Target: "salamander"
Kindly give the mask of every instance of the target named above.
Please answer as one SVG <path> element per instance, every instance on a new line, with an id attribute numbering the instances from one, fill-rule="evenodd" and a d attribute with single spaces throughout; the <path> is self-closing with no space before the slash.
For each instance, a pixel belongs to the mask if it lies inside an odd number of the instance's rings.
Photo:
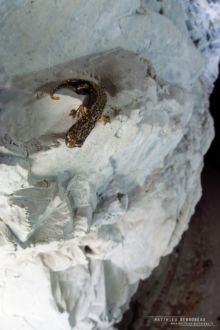
<path id="1" fill-rule="evenodd" d="M 59 83 L 51 92 L 50 95 L 52 99 L 59 100 L 59 97 L 54 95 L 58 90 L 64 88 L 73 90 L 76 94 L 81 95 L 85 95 L 87 96 L 80 107 L 76 110 L 72 110 L 70 113 L 71 117 L 76 115 L 79 117 L 78 121 L 71 126 L 66 135 L 65 140 L 66 145 L 71 148 L 76 147 L 81 147 L 88 136 L 94 127 L 97 121 L 100 120 L 105 123 L 110 121 L 108 116 L 103 116 L 102 114 L 107 101 L 107 96 L 104 87 L 94 82 L 88 80 L 80 79 L 69 79 Z"/>

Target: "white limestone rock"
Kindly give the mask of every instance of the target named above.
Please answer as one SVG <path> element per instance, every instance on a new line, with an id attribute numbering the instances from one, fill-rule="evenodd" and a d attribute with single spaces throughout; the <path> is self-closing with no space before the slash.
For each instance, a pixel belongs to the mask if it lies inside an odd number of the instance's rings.
<path id="1" fill-rule="evenodd" d="M 199 50 L 203 55 L 205 59 L 206 63 L 205 67 L 203 72 L 202 79 L 211 94 L 214 84 L 214 83 L 218 76 L 219 70 L 218 66 L 220 61 L 220 2 L 215 0 L 197 0 L 193 1 L 183 0 L 182 2 L 184 6 L 188 18 L 186 21 L 187 27 L 191 38 L 194 42 Z"/>
<path id="2" fill-rule="evenodd" d="M 4 248 L 8 248 L 12 242 L 28 248 L 25 252 L 34 264 L 40 258 L 50 275 L 52 293 L 58 309 L 69 314 L 70 325 L 75 329 L 107 328 L 119 319 L 130 298 L 135 291 L 139 280 L 147 277 L 156 266 L 162 256 L 170 252 L 178 242 L 187 225 L 201 194 L 200 181 L 200 174 L 202 167 L 202 156 L 206 151 L 213 134 L 212 122 L 207 110 L 208 103 L 204 90 L 198 82 L 191 93 L 159 79 L 148 61 L 132 53 L 120 49 L 73 62 L 54 70 L 54 77 L 59 73 L 61 80 L 70 69 L 73 76 L 82 76 L 85 72 L 85 60 L 88 78 L 95 72 L 106 87 L 108 94 L 108 103 L 106 109 L 111 118 L 111 123 L 104 126 L 98 123 L 81 148 L 67 149 L 63 137 L 70 124 L 68 113 L 71 108 L 79 106 L 79 100 L 71 96 L 62 94 L 60 101 L 51 100 L 48 94 L 44 93 L 31 95 L 20 92 L 6 104 L 5 110 L 1 114 L 1 121 L 4 126 L 2 137 L 2 154 L 5 164 L 1 165 L 1 177 L 7 176 L 1 196 L 1 208 Z M 48 75 L 48 69 L 35 75 L 40 87 Z M 11 257 L 22 258 L 24 253 L 20 249 Z M 22 84 L 30 85 L 30 76 L 23 77 Z M 31 316 L 28 322 L 37 324 Z M 9 90 L 3 93 L 5 100 Z M 36 248 L 31 248 L 32 243 L 36 244 Z"/>
<path id="3" fill-rule="evenodd" d="M 148 8 L 169 18 L 182 33 L 190 36 L 196 46 L 203 55 L 205 60 L 205 65 L 202 74 L 202 79 L 210 94 L 218 75 L 219 70 L 218 66 L 220 61 L 220 2 L 215 0 L 195 0 L 191 1 L 187 0 L 142 0 L 140 8 L 142 13 L 146 12 Z"/>
<path id="4" fill-rule="evenodd" d="M 140 0 L 95 0 L 91 1 L 83 0 L 79 1 L 65 0 L 52 4 L 43 0 L 26 3 L 12 0 L 9 5 L 6 1 L 1 0 L 5 4 L 1 7 L 1 15 L 3 23 L 1 29 L 2 42 L 3 46 L 1 50 L 2 65 L 1 69 L 2 75 L 1 80 L 10 83 L 10 78 L 16 74 L 22 74 L 47 68 L 53 69 L 55 65 L 88 55 L 119 47 L 141 54 L 152 62 L 158 75 L 162 78 L 188 88 L 199 76 L 203 67 L 203 58 L 193 45 L 189 38 L 179 31 L 171 21 L 164 16 L 159 15 L 148 8 L 143 15 L 139 15 Z M 14 26 L 18 27 L 15 32 Z"/>

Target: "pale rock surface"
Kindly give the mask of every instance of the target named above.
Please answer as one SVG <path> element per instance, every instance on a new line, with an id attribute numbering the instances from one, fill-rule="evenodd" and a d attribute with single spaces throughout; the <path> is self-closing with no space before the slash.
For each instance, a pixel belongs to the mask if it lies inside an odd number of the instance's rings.
<path id="1" fill-rule="evenodd" d="M 218 78 L 218 66 L 220 59 L 220 2 L 217 0 L 160 0 L 162 1 L 154 0 L 142 0 L 139 11 L 143 14 L 147 12 L 148 8 L 170 19 L 175 26 L 185 35 L 189 34 L 195 45 L 204 56 L 205 64 L 201 77 L 210 94 L 212 90 L 214 81 Z"/>
<path id="2" fill-rule="evenodd" d="M 51 7 L 51 3 L 39 1 L 29 5 L 16 1 L 1 1 L 3 39 L 8 40 L 1 52 L 2 62 L 2 78 L 0 125 L 1 150 L 0 178 L 1 182 L 0 201 L 1 263 L 0 276 L 1 290 L 0 329 L 51 329 L 55 330 L 70 329 L 78 330 L 111 329 L 120 318 L 137 288 L 140 279 L 146 278 L 158 264 L 161 257 L 172 251 L 186 229 L 197 202 L 201 196 L 200 175 L 203 164 L 203 157 L 213 137 L 213 126 L 208 110 L 208 94 L 198 79 L 203 67 L 203 58 L 187 37 L 187 30 L 177 29 L 171 21 L 137 1 L 73 1 L 64 0 Z M 55 81 L 77 76 L 101 81 L 106 88 L 108 95 L 108 101 L 105 111 L 111 118 L 111 123 L 104 126 L 98 123 L 81 148 L 67 149 L 63 137 L 72 123 L 67 113 L 81 103 L 78 97 L 63 90 L 59 101 L 50 100 L 48 92 Z M 19 25 L 19 30 L 13 31 L 13 22 Z M 41 24 L 35 22 L 34 17 L 39 17 Z M 153 62 L 154 68 L 146 58 Z"/>
<path id="3" fill-rule="evenodd" d="M 152 62 L 158 74 L 162 78 L 188 88 L 199 77 L 204 63 L 203 59 L 190 40 L 176 28 L 169 19 L 152 11 L 149 7 L 143 14 L 139 14 L 140 6 L 139 0 L 124 0 L 120 1 L 110 0 L 97 0 L 89 1 L 85 0 L 75 1 L 70 0 L 54 1 L 54 6 L 44 0 L 34 1 L 27 3 L 14 0 L 9 2 L 0 0 L 2 21 L 1 26 L 2 47 L 1 52 L 1 64 L 2 80 L 10 84 L 10 78 L 16 74 L 21 74 L 47 68 L 51 68 L 55 65 L 88 55 L 119 47 L 141 54 Z M 20 27 L 15 31 L 14 26 Z"/>
<path id="4" fill-rule="evenodd" d="M 202 79 L 210 93 L 212 90 L 214 85 L 214 81 L 217 79 L 219 70 L 220 54 L 220 2 L 217 0 L 192 0 L 194 1 L 183 0 L 182 2 L 186 12 L 187 16 L 186 24 L 191 38 L 194 42 L 196 46 L 204 56 L 206 64 L 205 65 L 202 76 Z"/>

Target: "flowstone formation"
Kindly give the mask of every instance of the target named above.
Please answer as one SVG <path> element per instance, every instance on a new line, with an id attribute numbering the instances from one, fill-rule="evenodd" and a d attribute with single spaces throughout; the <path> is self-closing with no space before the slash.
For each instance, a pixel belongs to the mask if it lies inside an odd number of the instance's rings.
<path id="1" fill-rule="evenodd" d="M 3 58 L 0 123 L 1 155 L 0 176 L 1 180 L 0 201 L 1 262 L 0 281 L 1 300 L 0 329 L 34 329 L 73 330 L 112 329 L 128 306 L 140 280 L 148 277 L 164 255 L 170 253 L 186 229 L 201 194 L 200 176 L 203 165 L 203 157 L 213 137 L 213 125 L 208 110 L 208 93 L 199 79 L 205 61 L 184 32 L 179 30 L 169 19 L 147 7 L 146 3 L 135 1 L 108 2 L 95 0 L 96 6 L 87 1 L 75 2 L 63 1 L 63 7 L 48 8 L 46 3 L 42 13 L 41 0 L 30 7 L 16 3 L 2 29 L 7 36 L 11 32 L 11 38 L 2 52 Z M 52 100 L 49 96 L 52 87 L 59 81 L 73 77 L 89 79 L 103 84 L 109 97 L 104 113 L 110 117 L 110 123 L 105 124 L 97 123 L 81 148 L 67 148 L 64 138 L 73 121 L 68 115 L 70 110 L 78 108 L 82 101 L 79 96 L 66 90 L 59 90 L 60 100 Z M 60 12 L 57 34 L 62 29 L 62 37 L 57 44 L 50 43 L 49 53 L 43 41 L 36 50 L 30 42 L 29 30 L 23 35 L 19 33 L 37 13 L 42 20 L 42 27 L 32 24 L 31 31 L 37 39 L 55 15 L 58 8 Z M 20 30 L 12 33 L 10 21 L 15 20 L 20 23 Z M 7 56 L 13 44 L 20 55 L 15 62 L 11 53 Z M 84 40 L 79 38 L 78 23 L 83 22 L 80 28 Z M 84 17 L 89 13 L 94 20 L 86 22 Z M 54 31 L 48 29 L 45 40 L 53 35 Z M 10 6 L 4 2 L 3 9 L 7 12 Z M 29 59 L 31 49 L 35 62 Z M 21 40 L 16 44 L 16 32 Z M 49 64 L 42 60 L 51 58 Z"/>

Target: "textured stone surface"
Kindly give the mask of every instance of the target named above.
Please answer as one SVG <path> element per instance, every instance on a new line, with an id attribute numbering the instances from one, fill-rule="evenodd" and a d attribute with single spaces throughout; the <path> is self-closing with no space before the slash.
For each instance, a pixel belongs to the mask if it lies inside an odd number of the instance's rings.
<path id="1" fill-rule="evenodd" d="M 2 24 L 1 30 L 2 44 L 1 55 L 2 61 L 2 80 L 7 81 L 12 75 L 25 73 L 47 68 L 53 70 L 53 66 L 73 59 L 119 47 L 141 54 L 150 60 L 161 78 L 180 84 L 185 87 L 189 87 L 193 81 L 197 79 L 201 72 L 203 63 L 203 59 L 190 40 L 176 28 L 169 19 L 154 12 L 148 8 L 143 14 L 139 14 L 140 5 L 139 0 L 124 0 L 120 1 L 110 0 L 95 0 L 91 1 L 83 0 L 77 1 L 68 0 L 54 1 L 54 5 L 43 0 L 27 2 L 8 1 L 1 0 Z M 15 32 L 14 26 L 18 26 Z"/>
<path id="2" fill-rule="evenodd" d="M 128 330 L 130 329 L 141 330 L 145 329 L 156 330 L 173 327 L 172 321 L 158 321 L 157 317 L 153 318 L 149 316 L 153 315 L 157 316 L 164 315 L 173 316 L 179 315 L 177 328 L 184 327 L 183 317 L 194 318 L 196 314 L 205 319 L 205 322 L 193 322 L 194 327 L 206 328 L 208 323 L 211 328 L 219 328 L 220 322 L 219 316 L 220 294 L 220 262 L 219 253 L 220 249 L 219 236 L 220 226 L 219 219 L 220 207 L 219 203 L 220 185 L 220 172 L 206 164 L 203 170 L 202 180 L 203 194 L 201 199 L 197 205 L 195 213 L 190 222 L 189 228 L 184 234 L 176 249 L 174 249 L 172 253 L 161 260 L 159 266 L 154 270 L 149 278 L 144 281 L 140 282 L 138 289 L 132 300 L 129 310 L 125 313 L 121 322 L 117 326 L 117 330 Z"/>
<path id="3" fill-rule="evenodd" d="M 193 1 L 183 0 L 182 2 L 186 12 L 187 17 L 186 24 L 191 38 L 194 42 L 196 46 L 204 56 L 206 64 L 203 72 L 202 79 L 209 91 L 211 92 L 213 88 L 213 82 L 217 79 L 218 75 L 218 66 L 220 59 L 220 2 L 215 0 L 197 0 Z"/>
<path id="4" fill-rule="evenodd" d="M 204 89 L 199 84 L 190 92 L 156 78 L 153 69 L 147 61 L 127 51 L 120 50 L 87 58 L 87 75 L 94 70 L 106 86 L 109 93 L 106 111 L 111 116 L 111 123 L 104 126 L 98 123 L 81 148 L 67 149 L 62 137 L 69 126 L 68 111 L 80 101 L 68 95 L 62 95 L 60 101 L 52 101 L 46 93 L 31 95 L 20 92 L 16 96 L 16 109 L 12 96 L 1 116 L 2 124 L 6 133 L 2 135 L 2 156 L 8 165 L 2 164 L 1 171 L 4 182 L 1 200 L 1 214 L 4 222 L 2 239 L 11 241 L 13 231 L 22 247 L 29 246 L 32 242 L 37 244 L 32 261 L 39 257 L 50 273 L 53 295 L 58 309 L 70 313 L 70 325 L 92 329 L 95 325 L 99 328 L 106 327 L 119 318 L 136 287 L 140 278 L 146 278 L 158 263 L 161 256 L 169 253 L 178 242 L 185 229 L 201 194 L 200 185 L 200 173 L 202 166 L 202 155 L 206 151 L 213 133 L 212 126 L 207 110 L 207 100 Z M 85 60 L 55 69 L 54 77 L 60 72 L 61 79 L 71 67 L 73 76 L 80 75 L 80 68 L 85 69 Z M 49 74 L 46 70 L 35 77 L 40 85 Z M 22 84 L 31 87 L 30 76 L 23 77 Z M 42 242 L 48 245 L 46 252 L 42 251 Z M 16 254 L 21 259 L 23 252 L 19 250 Z M 2 94 L 6 98 L 8 89 Z M 63 243 L 52 243 L 63 239 Z"/>

